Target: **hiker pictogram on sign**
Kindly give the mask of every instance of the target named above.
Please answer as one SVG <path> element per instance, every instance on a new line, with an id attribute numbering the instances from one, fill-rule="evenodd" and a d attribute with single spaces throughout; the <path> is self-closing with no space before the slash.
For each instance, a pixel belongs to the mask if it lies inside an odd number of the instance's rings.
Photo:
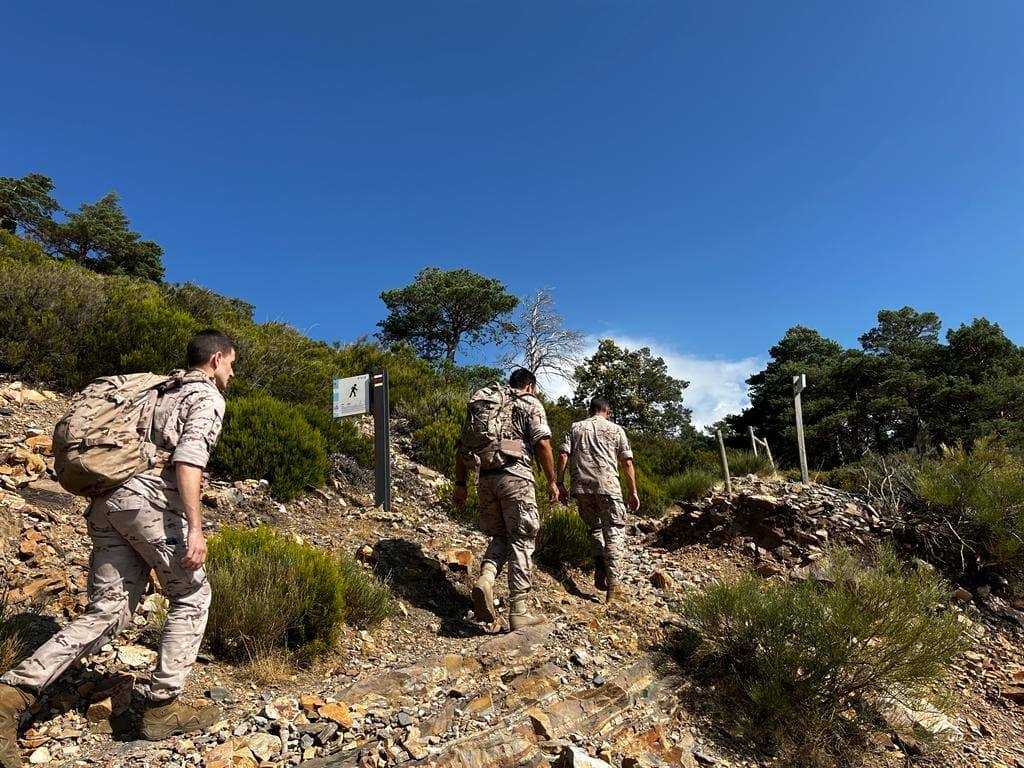
<path id="1" fill-rule="evenodd" d="M 363 375 L 334 380 L 333 395 L 333 413 L 335 417 L 363 415 L 369 413 L 371 409 L 369 375 Z"/>

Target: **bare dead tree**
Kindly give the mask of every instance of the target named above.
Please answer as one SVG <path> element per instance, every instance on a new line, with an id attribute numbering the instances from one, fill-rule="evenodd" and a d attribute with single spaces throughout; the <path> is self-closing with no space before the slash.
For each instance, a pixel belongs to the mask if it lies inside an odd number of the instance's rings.
<path id="1" fill-rule="evenodd" d="M 540 377 L 556 377 L 572 381 L 574 369 L 580 362 L 584 344 L 584 335 L 577 331 L 565 328 L 563 319 L 555 310 L 553 298 L 550 289 L 542 288 L 522 300 L 517 317 L 512 325 L 509 343 L 512 349 L 500 360 L 504 368 L 520 366 L 530 370 Z"/>

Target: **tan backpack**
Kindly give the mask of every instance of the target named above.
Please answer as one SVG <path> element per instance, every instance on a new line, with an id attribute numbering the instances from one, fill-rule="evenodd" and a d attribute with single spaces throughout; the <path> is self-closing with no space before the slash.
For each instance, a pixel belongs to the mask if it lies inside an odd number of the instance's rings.
<path id="1" fill-rule="evenodd" d="M 502 385 L 493 385 L 476 390 L 468 400 L 467 414 L 459 444 L 464 457 L 470 464 L 475 465 L 482 471 L 493 471 L 502 469 L 516 462 L 524 455 L 525 447 L 523 440 L 512 438 L 512 413 L 515 402 L 520 399 L 535 396 L 525 393 L 521 393 Z"/>
<path id="2" fill-rule="evenodd" d="M 176 372 L 170 376 L 143 373 L 103 377 L 95 380 L 73 398 L 71 410 L 56 424 L 53 436 L 53 447 L 57 480 L 64 489 L 76 495 L 94 497 L 118 487 L 140 472 L 164 464 L 168 457 L 160 455 L 150 436 L 157 401 L 163 393 L 204 375 L 193 372 Z"/>

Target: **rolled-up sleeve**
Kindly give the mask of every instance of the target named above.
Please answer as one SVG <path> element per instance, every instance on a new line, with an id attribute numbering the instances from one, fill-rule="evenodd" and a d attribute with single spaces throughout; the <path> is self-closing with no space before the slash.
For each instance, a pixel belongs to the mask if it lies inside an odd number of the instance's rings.
<path id="1" fill-rule="evenodd" d="M 538 402 L 529 402 L 529 406 L 527 409 L 527 430 L 528 441 L 530 445 L 534 445 L 541 440 L 551 438 L 552 434 L 548 424 L 545 411 L 542 405 Z"/>
<path id="2" fill-rule="evenodd" d="M 617 448 L 618 458 L 623 461 L 633 458 L 633 453 L 624 429 L 620 427 Z"/>
<path id="3" fill-rule="evenodd" d="M 210 454 L 218 439 L 222 426 L 225 406 L 222 398 L 213 393 L 204 392 L 188 404 L 178 442 L 171 459 L 172 463 L 182 463 L 205 468 L 209 460 Z"/>

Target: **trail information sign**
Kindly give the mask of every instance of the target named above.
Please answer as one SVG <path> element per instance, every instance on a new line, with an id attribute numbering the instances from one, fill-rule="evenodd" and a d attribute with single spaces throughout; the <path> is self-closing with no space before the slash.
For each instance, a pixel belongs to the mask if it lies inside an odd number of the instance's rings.
<path id="1" fill-rule="evenodd" d="M 375 504 L 381 506 L 387 511 L 391 511 L 391 485 L 389 382 L 387 370 L 371 375 L 362 375 L 333 380 L 333 417 L 359 416 L 373 412 L 375 456 Z"/>
<path id="2" fill-rule="evenodd" d="M 340 379 L 333 380 L 333 413 L 334 417 L 356 416 L 370 413 L 371 408 L 370 391 L 370 375 L 361 375 Z"/>

